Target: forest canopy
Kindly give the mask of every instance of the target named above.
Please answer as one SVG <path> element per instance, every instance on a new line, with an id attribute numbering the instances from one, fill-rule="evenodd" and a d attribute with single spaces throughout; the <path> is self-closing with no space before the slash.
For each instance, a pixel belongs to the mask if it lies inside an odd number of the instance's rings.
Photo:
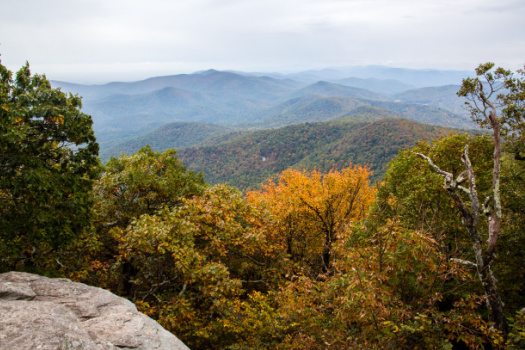
<path id="1" fill-rule="evenodd" d="M 31 76 L 28 66 L 23 67 L 14 81 L 3 65 L 0 98 L 0 149 L 1 271 L 16 269 L 63 277 L 107 289 L 130 300 L 193 349 L 519 349 L 525 347 L 525 318 L 521 310 L 525 305 L 525 163 L 521 161 L 524 87 L 522 70 L 516 75 L 488 64 L 478 67 L 478 77 L 465 80 L 459 93 L 470 98 L 474 119 L 493 133 L 478 136 L 451 134 L 404 149 L 389 163 L 383 181 L 371 183 L 372 171 L 355 163 L 327 171 L 288 169 L 263 183 L 259 189 L 246 193 L 225 184 L 211 186 L 178 159 L 176 150 L 157 152 L 146 146 L 134 154 L 111 159 L 105 166 L 99 164 L 90 118 L 80 112 L 80 98 L 51 88 L 44 76 Z M 497 314 L 496 298 L 502 300 L 502 314 Z"/>

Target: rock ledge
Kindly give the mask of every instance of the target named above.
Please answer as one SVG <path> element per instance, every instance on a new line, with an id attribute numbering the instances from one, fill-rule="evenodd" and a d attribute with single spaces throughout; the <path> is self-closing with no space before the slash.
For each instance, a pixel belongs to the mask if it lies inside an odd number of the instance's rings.
<path id="1" fill-rule="evenodd" d="M 137 311 L 134 304 L 105 290 L 64 279 L 52 279 L 32 274 L 16 272 L 0 274 L 0 350 L 30 349 L 55 350 L 173 350 L 189 350 L 180 340 L 164 329 L 154 320 Z"/>

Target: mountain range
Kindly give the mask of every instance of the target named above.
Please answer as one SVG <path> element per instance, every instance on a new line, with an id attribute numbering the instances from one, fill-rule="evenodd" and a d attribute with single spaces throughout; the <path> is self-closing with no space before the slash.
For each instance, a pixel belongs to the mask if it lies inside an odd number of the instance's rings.
<path id="1" fill-rule="evenodd" d="M 344 125 L 347 130 L 347 124 L 340 121 L 346 120 L 353 125 L 350 129 L 370 127 L 367 123 L 378 122 L 387 118 L 407 119 L 404 123 L 417 129 L 416 124 L 407 124 L 408 120 L 438 126 L 467 129 L 476 127 L 463 107 L 464 101 L 455 96 L 461 81 L 469 72 L 457 71 L 415 70 L 373 66 L 328 69 L 288 74 L 267 74 L 209 70 L 195 73 L 157 77 L 135 82 L 115 82 L 102 85 L 85 85 L 53 81 L 52 86 L 83 96 L 83 111 L 93 116 L 95 132 L 101 148 L 101 157 L 103 161 L 122 152 L 132 153 L 148 143 L 157 151 L 169 148 L 186 149 L 201 145 L 215 146 L 239 137 L 256 137 L 264 134 L 266 138 L 272 138 L 271 133 L 279 134 L 282 128 L 296 125 L 300 128 L 313 123 L 321 128 L 320 137 L 330 140 L 324 133 L 334 125 Z M 384 121 L 373 128 L 396 127 L 400 122 L 389 124 Z M 330 127 L 321 127 L 322 122 L 338 121 Z M 193 157 L 192 164 L 198 164 Z"/>

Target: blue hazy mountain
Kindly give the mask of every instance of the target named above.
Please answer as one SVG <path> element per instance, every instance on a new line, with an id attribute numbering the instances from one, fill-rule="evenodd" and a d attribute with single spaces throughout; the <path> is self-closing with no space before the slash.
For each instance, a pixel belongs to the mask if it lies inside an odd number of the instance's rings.
<path id="1" fill-rule="evenodd" d="M 393 98 L 397 101 L 407 103 L 414 103 L 434 106 L 450 110 L 457 114 L 468 115 L 469 114 L 465 107 L 466 98 L 456 96 L 461 86 L 459 85 L 444 85 L 446 86 L 431 87 L 408 90 L 398 94 L 393 95 Z"/>
<path id="2" fill-rule="evenodd" d="M 379 100 L 394 100 L 390 97 L 362 88 L 352 87 L 341 84 L 332 83 L 324 81 L 320 81 L 295 91 L 290 97 L 299 97 L 307 95 L 318 95 L 334 97 L 351 97 L 368 99 Z"/>
<path id="3" fill-rule="evenodd" d="M 353 77 L 342 79 L 332 81 L 335 83 L 342 85 L 358 88 L 365 89 L 379 94 L 388 95 L 396 94 L 401 93 L 408 90 L 415 89 L 415 85 L 406 84 L 394 79 L 361 78 Z"/>
<path id="4" fill-rule="evenodd" d="M 352 67 L 342 67 L 307 71 L 285 75 L 283 77 L 303 82 L 310 83 L 322 80 L 333 81 L 349 78 L 358 78 L 367 79 L 371 78 L 383 80 L 395 80 L 402 83 L 416 87 L 425 87 L 458 84 L 466 77 L 476 75 L 473 71 L 444 70 L 430 69 L 419 69 L 397 68 L 382 66 L 354 66 Z"/>
<path id="5" fill-rule="evenodd" d="M 206 93 L 217 95 L 252 97 L 263 98 L 273 98 L 277 95 L 284 93 L 304 85 L 304 84 L 287 79 L 276 79 L 265 77 L 247 76 L 229 72 L 224 72 L 213 70 L 209 70 L 192 74 L 184 74 L 156 77 L 134 82 L 113 82 L 101 85 L 85 85 L 56 81 L 52 81 L 53 86 L 62 87 L 62 90 L 78 94 L 87 100 L 98 99 L 116 94 L 132 95 L 149 93 L 169 87 L 195 92 Z"/>
<path id="6" fill-rule="evenodd" d="M 469 72 L 457 71 L 417 70 L 370 66 L 327 69 L 289 74 L 258 75 L 253 73 L 211 71 L 156 77 L 134 82 L 116 82 L 100 85 L 85 85 L 52 81 L 53 85 L 83 97 L 83 111 L 93 116 L 94 129 L 102 150 L 117 146 L 123 141 L 140 137 L 166 124 L 179 122 L 188 123 L 206 123 L 243 129 L 275 128 L 300 123 L 329 121 L 353 113 L 357 108 L 371 107 L 383 109 L 414 121 L 450 127 L 469 128 L 474 126 L 460 108 L 462 101 L 455 99 L 455 87 L 445 86 L 405 90 L 417 86 L 453 81 L 456 85 Z M 373 119 L 373 113 L 367 114 Z"/>

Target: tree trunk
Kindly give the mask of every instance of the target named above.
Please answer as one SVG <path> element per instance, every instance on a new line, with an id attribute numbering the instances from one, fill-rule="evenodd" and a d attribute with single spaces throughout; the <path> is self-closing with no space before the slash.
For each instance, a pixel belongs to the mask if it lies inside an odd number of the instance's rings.
<path id="1" fill-rule="evenodd" d="M 501 214 L 501 205 L 499 183 L 500 153 L 499 137 L 495 137 L 494 167 L 493 174 L 493 187 L 492 196 L 488 198 L 482 206 L 479 202 L 474 172 L 468 154 L 468 144 L 461 159 L 467 169 L 455 179 L 452 174 L 442 170 L 433 163 L 431 159 L 422 154 L 417 154 L 427 161 L 445 180 L 444 187 L 460 212 L 463 224 L 471 239 L 477 263 L 468 263 L 475 265 L 487 299 L 487 305 L 489 313 L 490 321 L 494 322 L 496 328 L 506 336 L 508 332 L 503 303 L 497 289 L 497 281 L 493 274 L 492 265 L 495 246 L 499 235 Z M 481 212 L 488 214 L 489 232 L 487 243 L 487 249 L 484 253 L 482 246 L 482 235 L 477 231 Z M 470 208 L 465 204 L 459 194 L 459 190 L 467 193 L 470 200 Z M 469 184 L 468 189 L 461 186 L 468 178 Z M 492 199 L 494 204 L 493 208 L 489 208 L 489 203 Z M 494 132 L 500 134 L 497 126 Z"/>

